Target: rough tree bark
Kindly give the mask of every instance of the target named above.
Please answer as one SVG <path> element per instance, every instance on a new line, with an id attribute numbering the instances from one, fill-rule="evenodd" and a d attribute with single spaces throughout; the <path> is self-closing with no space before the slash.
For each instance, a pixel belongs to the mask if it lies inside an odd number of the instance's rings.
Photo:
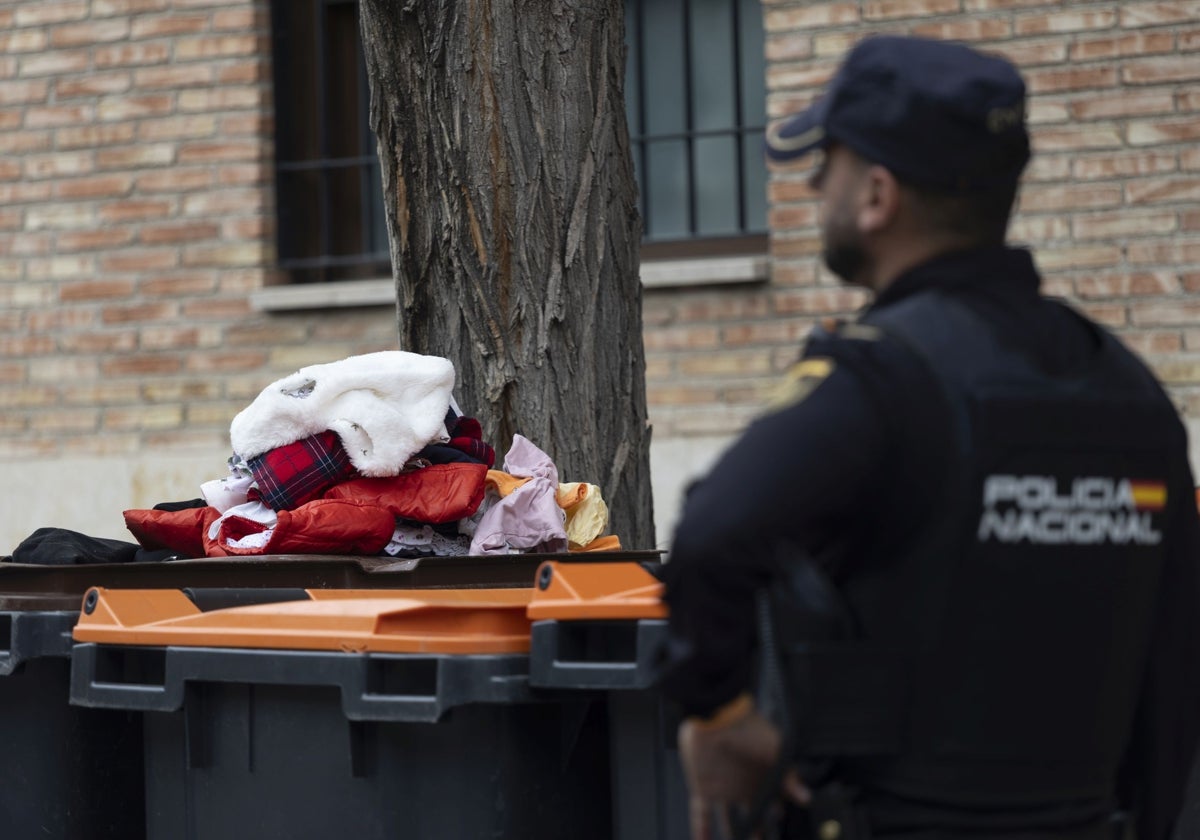
<path id="1" fill-rule="evenodd" d="M 523 434 L 555 460 L 562 481 L 589 481 L 600 485 L 610 505 L 612 530 L 631 549 L 654 546 L 638 259 L 640 224 L 623 101 L 623 0 L 361 0 L 361 18 L 371 97 L 370 119 L 378 144 L 398 301 L 401 348 L 448 357 L 457 366 L 460 407 L 482 420 L 486 436 L 502 457 L 515 433 Z"/>

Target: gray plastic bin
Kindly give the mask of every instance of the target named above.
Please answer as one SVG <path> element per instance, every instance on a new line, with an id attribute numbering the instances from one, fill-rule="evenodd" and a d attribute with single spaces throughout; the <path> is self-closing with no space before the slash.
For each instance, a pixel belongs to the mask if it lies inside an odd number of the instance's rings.
<path id="1" fill-rule="evenodd" d="M 137 840 L 145 836 L 142 764 L 142 733 L 140 715 L 133 711 L 81 708 L 69 705 L 71 631 L 79 612 L 55 611 L 0 611 L 0 742 L 3 746 L 0 768 L 0 835 L 7 840 Z"/>
<path id="2" fill-rule="evenodd" d="M 540 698 L 528 687 L 527 656 L 471 656 L 339 653 L 221 648 L 147 648 L 86 644 L 76 649 L 72 695 L 78 705 L 145 711 L 147 835 L 151 840 L 332 837 L 375 838 L 611 838 L 607 790 L 608 768 L 602 705 L 589 697 Z"/>

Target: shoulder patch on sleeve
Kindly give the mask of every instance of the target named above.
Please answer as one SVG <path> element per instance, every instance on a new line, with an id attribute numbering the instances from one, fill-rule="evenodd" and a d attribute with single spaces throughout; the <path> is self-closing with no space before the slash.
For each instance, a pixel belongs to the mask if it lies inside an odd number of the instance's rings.
<path id="1" fill-rule="evenodd" d="M 838 334 L 842 337 L 849 339 L 868 341 L 876 341 L 881 339 L 883 335 L 882 330 L 877 327 L 871 325 L 858 323 L 847 323 L 842 326 Z"/>
<path id="2" fill-rule="evenodd" d="M 768 403 L 772 409 L 779 409 L 802 401 L 823 381 L 835 370 L 834 360 L 827 357 L 811 357 L 798 362 L 787 371 L 783 380 L 774 388 Z"/>

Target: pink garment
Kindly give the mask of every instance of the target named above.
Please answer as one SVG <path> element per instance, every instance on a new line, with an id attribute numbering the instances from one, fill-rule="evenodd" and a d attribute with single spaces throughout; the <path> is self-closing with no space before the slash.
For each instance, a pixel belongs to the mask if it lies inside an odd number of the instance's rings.
<path id="1" fill-rule="evenodd" d="M 548 455 L 518 433 L 505 457 L 504 471 L 512 475 L 532 479 L 490 506 L 480 519 L 470 546 L 470 554 L 477 555 L 534 552 L 564 552 L 568 549 L 564 510 L 557 504 L 558 470 Z"/>

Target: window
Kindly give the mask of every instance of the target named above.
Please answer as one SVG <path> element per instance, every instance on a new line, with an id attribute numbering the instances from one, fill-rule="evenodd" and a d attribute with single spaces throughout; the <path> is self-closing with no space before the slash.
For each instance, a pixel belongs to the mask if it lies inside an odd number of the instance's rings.
<path id="1" fill-rule="evenodd" d="M 360 40 L 356 0 L 276 0 L 272 5 L 276 126 L 276 188 L 279 264 L 298 283 L 390 276 L 390 259 L 383 207 L 380 169 L 368 120 L 369 91 Z"/>
<path id="2" fill-rule="evenodd" d="M 766 250 L 766 171 L 761 150 L 765 119 L 765 54 L 760 0 L 626 0 L 626 37 L 628 46 L 625 97 L 644 228 L 644 256 L 693 255 L 703 251 Z"/>
<path id="3" fill-rule="evenodd" d="M 766 174 L 760 151 L 765 120 L 764 47 L 760 0 L 626 0 L 627 71 L 626 106 L 644 226 L 643 256 L 695 256 L 707 254 L 766 251 Z M 357 0 L 276 0 L 272 4 L 276 122 L 276 187 L 279 263 L 296 284 L 389 276 L 388 243 L 375 142 L 368 123 L 369 91 L 360 40 Z"/>

